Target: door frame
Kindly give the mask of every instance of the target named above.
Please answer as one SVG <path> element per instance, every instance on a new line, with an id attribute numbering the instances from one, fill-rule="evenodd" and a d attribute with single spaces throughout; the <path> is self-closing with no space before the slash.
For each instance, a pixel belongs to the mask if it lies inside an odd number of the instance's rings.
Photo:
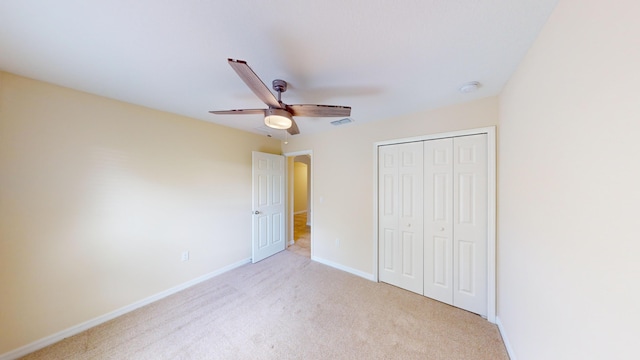
<path id="1" fill-rule="evenodd" d="M 374 143 L 373 149 L 374 169 L 373 175 L 374 179 L 373 194 L 374 201 L 373 212 L 374 224 L 373 235 L 373 247 L 374 251 L 373 258 L 374 270 L 373 268 L 374 281 L 379 282 L 379 249 L 378 218 L 378 148 L 384 145 L 390 145 L 411 142 L 423 141 L 481 134 L 487 134 L 487 320 L 492 323 L 496 323 L 496 215 L 497 175 L 496 126 L 478 128 L 424 135 L 415 137 L 387 140 Z"/>
<path id="2" fill-rule="evenodd" d="M 309 155 L 310 158 L 309 167 L 310 176 L 308 178 L 308 185 L 309 197 L 307 207 L 308 205 L 307 221 L 310 225 L 310 258 L 313 259 L 314 255 L 314 243 L 313 218 L 314 214 L 313 203 L 313 180 L 314 174 L 313 161 L 313 154 L 312 150 L 300 150 L 302 151 L 287 152 L 283 152 L 283 156 L 285 157 L 285 164 L 287 167 L 287 172 L 286 193 L 287 197 L 286 202 L 286 209 L 288 225 L 287 233 L 289 237 L 287 240 L 287 246 L 293 242 L 294 231 L 293 229 L 294 225 L 293 212 L 294 207 L 293 200 L 293 196 L 291 196 L 293 189 L 293 185 L 289 180 L 291 179 L 290 172 L 295 170 L 288 168 L 289 163 L 288 159 L 301 155 Z"/>

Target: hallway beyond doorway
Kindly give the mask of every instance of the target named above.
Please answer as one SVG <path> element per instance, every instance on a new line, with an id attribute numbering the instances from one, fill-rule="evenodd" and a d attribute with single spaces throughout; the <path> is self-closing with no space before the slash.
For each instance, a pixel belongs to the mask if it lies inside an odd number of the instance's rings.
<path id="1" fill-rule="evenodd" d="M 302 212 L 304 213 L 294 214 L 294 244 L 289 246 L 287 249 L 296 253 L 303 256 L 310 257 L 310 237 L 311 229 L 309 225 L 307 225 L 307 212 Z"/>

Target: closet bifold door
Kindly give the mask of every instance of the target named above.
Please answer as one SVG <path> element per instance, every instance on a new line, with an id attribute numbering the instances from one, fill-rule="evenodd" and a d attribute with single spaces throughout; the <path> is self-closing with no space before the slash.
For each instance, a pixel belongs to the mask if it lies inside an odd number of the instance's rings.
<path id="1" fill-rule="evenodd" d="M 424 296 L 485 316 L 487 307 L 487 158 L 486 134 L 473 135 L 424 141 Z"/>
<path id="2" fill-rule="evenodd" d="M 424 227 L 424 295 L 447 304 L 453 304 L 453 153 L 453 138 L 424 141 L 424 216 L 425 220 Z"/>
<path id="3" fill-rule="evenodd" d="M 382 146 L 378 147 L 378 175 L 379 257 L 379 280 L 419 294 L 423 294 L 423 203 L 423 142 L 418 142 Z"/>
<path id="4" fill-rule="evenodd" d="M 487 315 L 487 171 L 487 134 L 480 134 L 454 138 L 453 147 L 453 214 L 454 218 L 453 241 L 453 267 L 454 271 L 453 282 L 453 305 L 460 308 L 485 316 Z"/>

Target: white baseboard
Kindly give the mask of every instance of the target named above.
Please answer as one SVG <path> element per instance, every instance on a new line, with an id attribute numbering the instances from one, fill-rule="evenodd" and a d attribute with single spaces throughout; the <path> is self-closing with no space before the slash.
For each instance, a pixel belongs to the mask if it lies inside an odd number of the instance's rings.
<path id="1" fill-rule="evenodd" d="M 501 322 L 500 318 L 497 316 L 495 318 L 495 322 L 498 328 L 506 348 L 508 354 L 510 359 L 512 360 L 516 360 L 515 354 L 506 334 L 505 330 Z"/>
<path id="2" fill-rule="evenodd" d="M 13 360 L 38 350 L 86 330 L 142 307 L 195 285 L 251 262 L 250 257 L 210 273 L 206 274 L 184 283 L 151 296 L 116 310 L 85 322 L 74 326 L 31 343 L 6 353 L 0 355 L 0 360 Z"/>
<path id="3" fill-rule="evenodd" d="M 375 277 L 371 274 L 342 265 L 325 259 L 312 256 L 311 259 L 312 260 L 334 268 L 344 271 L 371 281 L 375 281 Z"/>

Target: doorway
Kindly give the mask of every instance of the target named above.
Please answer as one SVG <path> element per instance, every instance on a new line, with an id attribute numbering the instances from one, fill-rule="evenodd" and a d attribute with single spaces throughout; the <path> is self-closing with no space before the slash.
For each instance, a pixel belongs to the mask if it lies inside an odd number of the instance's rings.
<path id="1" fill-rule="evenodd" d="M 289 196 L 288 208 L 289 228 L 289 241 L 287 249 L 299 255 L 311 258 L 312 250 L 312 207 L 311 194 L 312 164 L 310 151 L 305 153 L 285 154 L 287 156 L 288 174 L 288 188 L 287 192 Z"/>

